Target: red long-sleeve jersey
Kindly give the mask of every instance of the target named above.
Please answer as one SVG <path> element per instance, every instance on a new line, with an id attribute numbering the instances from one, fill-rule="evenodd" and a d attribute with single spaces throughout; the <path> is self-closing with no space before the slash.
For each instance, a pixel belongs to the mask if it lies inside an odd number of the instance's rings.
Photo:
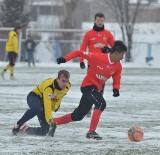
<path id="1" fill-rule="evenodd" d="M 110 54 L 98 53 L 85 52 L 78 50 L 76 50 L 66 55 L 64 58 L 68 61 L 72 59 L 77 57 L 81 57 L 89 61 L 90 66 L 89 70 L 88 70 L 86 75 L 82 82 L 81 87 L 89 86 L 91 85 L 95 85 L 98 89 L 100 92 L 102 89 L 102 87 L 105 82 L 111 77 L 113 78 L 113 89 L 120 89 L 120 85 L 122 66 L 120 62 L 118 62 L 112 63 L 110 59 Z"/>
<path id="2" fill-rule="evenodd" d="M 99 31 L 99 32 L 92 29 L 93 30 L 90 30 L 85 34 L 82 42 L 80 48 L 81 51 L 87 51 L 87 47 L 88 47 L 88 51 L 91 52 L 96 53 L 94 52 L 98 53 L 102 53 L 101 47 L 102 48 L 104 46 L 108 46 L 113 47 L 115 41 L 113 36 L 110 31 L 109 31 L 105 29 L 103 31 Z M 83 60 L 83 58 L 79 58 L 80 62 L 84 61 Z"/>

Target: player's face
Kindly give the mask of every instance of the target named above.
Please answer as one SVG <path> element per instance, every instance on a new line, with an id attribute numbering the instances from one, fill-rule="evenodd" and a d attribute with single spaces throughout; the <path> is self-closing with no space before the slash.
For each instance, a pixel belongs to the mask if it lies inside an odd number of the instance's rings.
<path id="1" fill-rule="evenodd" d="M 63 75 L 59 78 L 57 78 L 57 80 L 58 84 L 61 89 L 65 89 L 67 85 L 67 84 L 69 81 L 69 79 L 66 79 Z"/>
<path id="2" fill-rule="evenodd" d="M 17 29 L 17 30 L 18 35 L 21 31 L 21 29 Z"/>
<path id="3" fill-rule="evenodd" d="M 102 27 L 104 24 L 104 19 L 105 21 L 104 17 L 100 18 L 101 17 L 96 17 L 95 22 L 95 23 L 98 27 Z"/>
<path id="4" fill-rule="evenodd" d="M 120 52 L 115 52 L 115 61 L 118 62 L 124 58 L 124 54 L 126 54 L 124 52 L 118 53 Z"/>

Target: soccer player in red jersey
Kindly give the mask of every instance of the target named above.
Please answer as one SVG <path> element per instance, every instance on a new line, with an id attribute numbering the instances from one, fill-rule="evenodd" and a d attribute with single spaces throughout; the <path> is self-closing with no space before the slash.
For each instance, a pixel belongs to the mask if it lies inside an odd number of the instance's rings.
<path id="1" fill-rule="evenodd" d="M 113 47 L 114 43 L 114 38 L 112 34 L 109 30 L 105 29 L 104 26 L 105 17 L 103 13 L 96 13 L 95 15 L 95 19 L 93 29 L 92 29 L 85 33 L 83 40 L 81 44 L 80 49 L 82 51 L 87 51 L 87 47 L 89 52 L 100 53 L 107 53 L 108 49 L 108 46 Z M 81 56 L 80 61 L 80 66 L 83 70 L 85 67 L 85 65 L 83 61 L 83 59 Z"/>
<path id="2" fill-rule="evenodd" d="M 52 122 L 52 128 L 50 131 L 50 135 L 54 136 L 54 133 L 57 125 L 65 124 L 70 122 L 82 120 L 91 108 L 94 103 L 95 107 L 91 118 L 90 126 L 89 130 L 86 135 L 87 138 L 91 138 L 99 140 L 102 139 L 96 131 L 95 131 L 98 125 L 101 114 L 104 110 L 106 106 L 106 102 L 100 92 L 102 89 L 104 83 L 111 77 L 112 77 L 113 81 L 113 95 L 114 97 L 118 97 L 120 95 L 119 91 L 120 87 L 120 83 L 121 77 L 122 66 L 120 62 L 123 58 L 126 51 L 127 51 L 127 47 L 124 45 L 122 41 L 115 41 L 114 45 L 111 49 L 110 53 L 104 54 L 105 53 L 86 52 L 78 50 L 75 51 L 68 54 L 63 58 L 63 57 L 58 58 L 57 61 L 58 64 L 63 63 L 77 57 L 81 57 L 88 60 L 90 64 L 90 67 L 87 73 L 82 82 L 81 87 L 82 96 L 80 100 L 79 106 L 71 113 L 70 113 L 58 118 L 53 118 L 51 124 Z"/>

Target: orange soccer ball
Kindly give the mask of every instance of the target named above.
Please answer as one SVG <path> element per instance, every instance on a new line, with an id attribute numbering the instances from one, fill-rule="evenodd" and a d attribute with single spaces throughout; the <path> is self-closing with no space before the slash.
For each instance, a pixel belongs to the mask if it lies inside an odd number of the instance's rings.
<path id="1" fill-rule="evenodd" d="M 144 130 L 139 126 L 135 126 L 131 127 L 128 131 L 128 137 L 131 141 L 136 142 L 140 142 L 143 138 Z"/>

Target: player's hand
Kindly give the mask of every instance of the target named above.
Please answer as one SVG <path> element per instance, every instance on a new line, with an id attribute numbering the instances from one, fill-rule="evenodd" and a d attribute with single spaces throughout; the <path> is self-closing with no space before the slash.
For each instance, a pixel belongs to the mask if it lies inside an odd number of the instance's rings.
<path id="1" fill-rule="evenodd" d="M 80 62 L 80 68 L 83 69 L 85 68 L 85 63 L 84 62 Z"/>
<path id="2" fill-rule="evenodd" d="M 112 48 L 110 48 L 106 46 L 105 46 L 101 48 L 103 54 L 104 53 L 109 53 L 111 49 Z"/>
<path id="3" fill-rule="evenodd" d="M 49 120 L 49 124 L 50 126 L 48 134 L 49 136 L 54 137 L 55 132 L 56 128 L 56 124 L 54 124 L 53 119 L 53 118 Z"/>
<path id="4" fill-rule="evenodd" d="M 50 126 L 51 127 L 53 127 L 54 123 L 53 124 L 53 119 L 54 118 L 50 119 L 48 123 Z"/>
<path id="5" fill-rule="evenodd" d="M 113 89 L 113 95 L 114 97 L 118 97 L 120 94 L 118 89 Z"/>
<path id="6" fill-rule="evenodd" d="M 57 59 L 57 64 L 65 63 L 66 62 L 65 58 L 61 57 Z"/>

